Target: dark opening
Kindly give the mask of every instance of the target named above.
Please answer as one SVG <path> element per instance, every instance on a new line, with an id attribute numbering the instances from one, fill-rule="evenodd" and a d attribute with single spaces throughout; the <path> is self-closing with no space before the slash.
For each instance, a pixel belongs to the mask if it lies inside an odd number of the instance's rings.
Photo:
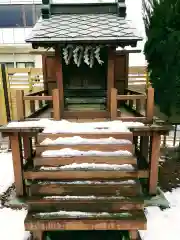
<path id="1" fill-rule="evenodd" d="M 87 231 L 80 231 L 76 230 L 78 231 L 55 231 L 47 232 L 46 231 L 44 240 L 54 240 L 61 239 L 72 240 L 76 239 L 81 240 L 103 240 L 129 240 L 129 238 L 128 231 L 124 231 L 112 230 L 113 231 L 107 230 L 101 231 L 97 230 Z"/>
<path id="2" fill-rule="evenodd" d="M 77 67 L 72 59 L 69 65 L 65 64 L 63 59 L 63 76 L 64 96 L 65 108 L 72 111 L 72 108 L 83 109 L 92 108 L 105 109 L 106 105 L 107 80 L 107 64 L 108 58 L 107 49 L 101 49 L 101 53 L 100 57 L 104 62 L 101 66 L 94 58 L 94 64 L 92 68 L 91 68 L 82 60 L 80 67 Z"/>

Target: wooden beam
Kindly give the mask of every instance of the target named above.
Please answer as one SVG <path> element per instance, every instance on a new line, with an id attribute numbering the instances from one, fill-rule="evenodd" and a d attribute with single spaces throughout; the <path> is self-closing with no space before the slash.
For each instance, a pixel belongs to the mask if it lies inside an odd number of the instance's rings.
<path id="1" fill-rule="evenodd" d="M 147 97 L 146 112 L 146 117 L 148 121 L 153 121 L 154 111 L 154 88 L 150 87 L 148 87 L 147 92 Z"/>
<path id="2" fill-rule="evenodd" d="M 18 133 L 14 133 L 14 134 L 10 136 L 11 145 L 12 153 L 13 162 L 14 174 L 15 181 L 16 195 L 19 196 L 23 196 L 24 194 L 23 174 L 22 167 L 22 161 L 23 159 L 21 149 L 21 143 L 20 138 Z"/>
<path id="3" fill-rule="evenodd" d="M 107 78 L 107 109 L 110 114 L 111 94 L 111 89 L 114 88 L 114 79 L 115 63 L 115 49 L 113 48 L 109 48 L 108 51 L 108 61 Z"/>
<path id="4" fill-rule="evenodd" d="M 61 102 L 60 97 L 60 90 L 58 89 L 54 89 L 52 92 L 53 108 L 53 116 L 54 120 L 60 120 L 61 118 L 61 107 L 60 100 Z"/>
<path id="5" fill-rule="evenodd" d="M 117 89 L 113 88 L 111 90 L 111 99 L 110 106 L 111 120 L 115 120 L 117 117 Z"/>
<path id="6" fill-rule="evenodd" d="M 25 118 L 25 110 L 24 95 L 24 91 L 22 90 L 17 90 L 16 93 L 16 103 L 17 115 L 17 119 L 20 120 L 24 120 Z"/>
<path id="7" fill-rule="evenodd" d="M 150 194 L 155 195 L 157 191 L 158 175 L 158 168 L 160 153 L 161 135 L 157 133 L 153 133 L 152 139 L 152 143 L 150 163 L 149 181 L 149 192 Z"/>
<path id="8" fill-rule="evenodd" d="M 64 109 L 64 93 L 63 80 L 63 76 L 62 61 L 62 57 L 60 53 L 60 49 L 58 48 L 56 48 L 55 51 L 55 67 L 56 75 L 57 87 L 60 91 L 60 96 L 61 112 L 62 110 L 61 114 L 63 113 Z"/>

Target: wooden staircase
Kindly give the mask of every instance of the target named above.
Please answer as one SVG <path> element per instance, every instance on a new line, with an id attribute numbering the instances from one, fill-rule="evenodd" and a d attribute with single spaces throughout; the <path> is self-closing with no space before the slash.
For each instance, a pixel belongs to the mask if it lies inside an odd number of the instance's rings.
<path id="1" fill-rule="evenodd" d="M 32 231 L 34 239 L 39 240 L 43 240 L 43 231 L 66 230 L 125 230 L 129 231 L 129 238 L 134 240 L 139 238 L 137 230 L 142 230 L 146 228 L 146 220 L 143 209 L 144 205 L 143 196 L 140 183 L 139 178 L 146 178 L 149 174 L 144 170 L 138 169 L 137 159 L 134 155 L 133 136 L 131 132 L 126 133 L 81 133 L 75 134 L 71 133 L 51 134 L 39 133 L 36 148 L 36 155 L 32 162 L 30 162 L 24 172 L 24 178 L 26 183 L 27 195 L 26 201 L 28 205 L 28 214 L 25 220 L 25 226 L 26 230 Z M 89 139 L 96 139 L 112 137 L 116 139 L 129 140 L 122 144 L 77 144 L 71 145 L 67 144 L 45 145 L 41 142 L 47 138 L 54 140 L 60 137 L 73 137 L 74 135 Z M 110 156 L 69 156 L 43 157 L 42 152 L 49 150 L 59 150 L 65 148 L 69 148 L 82 151 L 87 151 L 94 150 L 106 152 L 120 151 L 128 151 L 132 155 Z M 80 164 L 84 163 L 93 164 L 111 164 L 112 169 L 104 170 L 106 169 L 80 168 L 75 169 L 69 168 L 59 168 L 72 163 Z M 117 164 L 122 166 L 118 168 L 114 168 L 112 164 Z M 132 165 L 129 170 L 125 164 Z"/>

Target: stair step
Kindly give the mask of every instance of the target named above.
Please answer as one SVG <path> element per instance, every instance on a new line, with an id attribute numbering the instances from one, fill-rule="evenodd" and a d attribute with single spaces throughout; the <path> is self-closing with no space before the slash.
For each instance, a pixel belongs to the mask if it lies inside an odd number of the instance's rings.
<path id="1" fill-rule="evenodd" d="M 64 196 L 68 195 L 73 196 L 91 196 L 89 195 L 98 196 L 113 196 L 111 195 L 120 196 L 140 196 L 141 194 L 141 186 L 138 180 L 122 179 L 118 181 L 72 181 L 34 181 L 28 186 L 30 195 L 42 195 L 59 195 Z"/>
<path id="2" fill-rule="evenodd" d="M 59 212 L 49 213 L 41 213 L 41 215 L 37 213 L 29 212 L 25 220 L 25 229 L 28 231 L 34 231 L 36 230 L 41 231 L 64 230 L 134 230 L 139 229 L 143 230 L 146 229 L 146 218 L 142 210 L 137 210 L 135 211 L 122 211 L 118 213 L 112 213 L 108 214 L 102 213 L 102 215 L 98 213 L 85 213 L 81 212 L 81 213 L 74 212 L 64 213 L 60 214 Z"/>
<path id="3" fill-rule="evenodd" d="M 96 212 L 112 212 L 110 213 L 118 212 L 121 210 L 135 210 L 139 209 L 139 210 L 144 208 L 144 201 L 141 196 L 140 198 L 134 197 L 135 198 L 131 197 L 132 198 L 126 197 L 101 197 L 83 196 L 79 196 L 79 198 L 76 196 L 69 196 L 65 197 L 61 196 L 47 196 L 43 197 L 30 197 L 26 199 L 26 204 L 28 204 L 28 210 L 34 212 L 39 211 L 43 211 L 47 212 L 63 210 L 61 211 L 73 211 Z"/>
<path id="4" fill-rule="evenodd" d="M 47 138 L 54 140 L 60 137 L 70 137 L 79 136 L 83 138 L 90 139 L 96 139 L 107 138 L 111 137 L 117 139 L 121 139 L 133 141 L 133 136 L 132 132 L 110 132 L 98 133 L 92 132 L 94 133 L 88 132 L 90 133 L 59 133 L 55 134 L 51 133 L 39 133 L 38 136 L 38 141 L 39 143 L 43 141 Z"/>
<path id="5" fill-rule="evenodd" d="M 131 156 L 84 156 L 66 157 L 45 157 L 37 156 L 33 159 L 34 165 L 35 166 L 55 166 L 66 165 L 75 163 L 80 164 L 85 163 L 108 164 L 137 164 L 137 161 L 135 157 Z"/>
<path id="6" fill-rule="evenodd" d="M 123 151 L 127 151 L 133 153 L 134 148 L 132 144 L 121 144 L 123 145 L 117 144 L 79 144 L 75 145 L 69 144 L 58 144 L 56 145 L 36 145 L 36 154 L 39 155 L 43 152 L 49 150 L 59 150 L 67 148 L 70 148 L 74 150 L 85 151 L 91 151 L 89 150 L 98 151 L 102 151 L 106 152 L 119 151 L 119 150 Z"/>
<path id="7" fill-rule="evenodd" d="M 56 167 L 43 167 L 45 168 L 38 167 L 30 169 L 24 171 L 24 179 L 34 180 L 37 179 L 45 180 L 49 179 L 54 180 L 103 180 L 107 179 L 108 180 L 124 178 L 148 178 L 148 170 L 137 170 L 137 166 L 136 165 L 132 165 L 134 169 L 130 169 L 126 168 L 114 170 L 94 169 L 84 168 L 83 170 L 82 168 L 76 169 L 68 168 L 64 169 Z"/>

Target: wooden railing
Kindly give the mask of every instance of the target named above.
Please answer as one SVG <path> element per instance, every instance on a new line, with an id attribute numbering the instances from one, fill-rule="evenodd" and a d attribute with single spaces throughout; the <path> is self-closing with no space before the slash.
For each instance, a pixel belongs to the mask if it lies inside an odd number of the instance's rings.
<path id="1" fill-rule="evenodd" d="M 117 89 L 113 88 L 111 90 L 111 120 L 119 119 L 122 120 L 131 120 L 129 121 L 140 120 L 145 121 L 150 123 L 153 121 L 154 109 L 154 89 L 150 86 L 147 90 L 146 94 L 135 91 L 128 89 L 126 90 L 127 94 L 128 95 L 118 95 Z M 118 116 L 118 102 L 121 102 L 119 101 L 123 101 L 124 104 L 128 106 L 132 111 L 133 109 L 136 116 L 137 117 L 126 117 Z"/>
<path id="2" fill-rule="evenodd" d="M 62 110 L 60 100 L 60 92 L 58 89 L 54 89 L 52 92 L 52 96 L 47 96 L 47 91 L 32 92 L 25 95 L 23 90 L 18 90 L 17 89 L 16 94 L 17 114 L 18 120 L 23 120 L 26 118 L 34 118 L 40 114 L 42 112 L 49 107 L 49 106 L 48 102 L 51 101 L 53 106 L 53 116 L 54 120 L 60 120 L 61 118 Z M 30 103 L 30 114 L 28 114 L 25 108 L 26 104 L 25 105 L 25 101 L 29 101 Z M 36 106 L 36 102 L 38 102 L 38 107 Z"/>

